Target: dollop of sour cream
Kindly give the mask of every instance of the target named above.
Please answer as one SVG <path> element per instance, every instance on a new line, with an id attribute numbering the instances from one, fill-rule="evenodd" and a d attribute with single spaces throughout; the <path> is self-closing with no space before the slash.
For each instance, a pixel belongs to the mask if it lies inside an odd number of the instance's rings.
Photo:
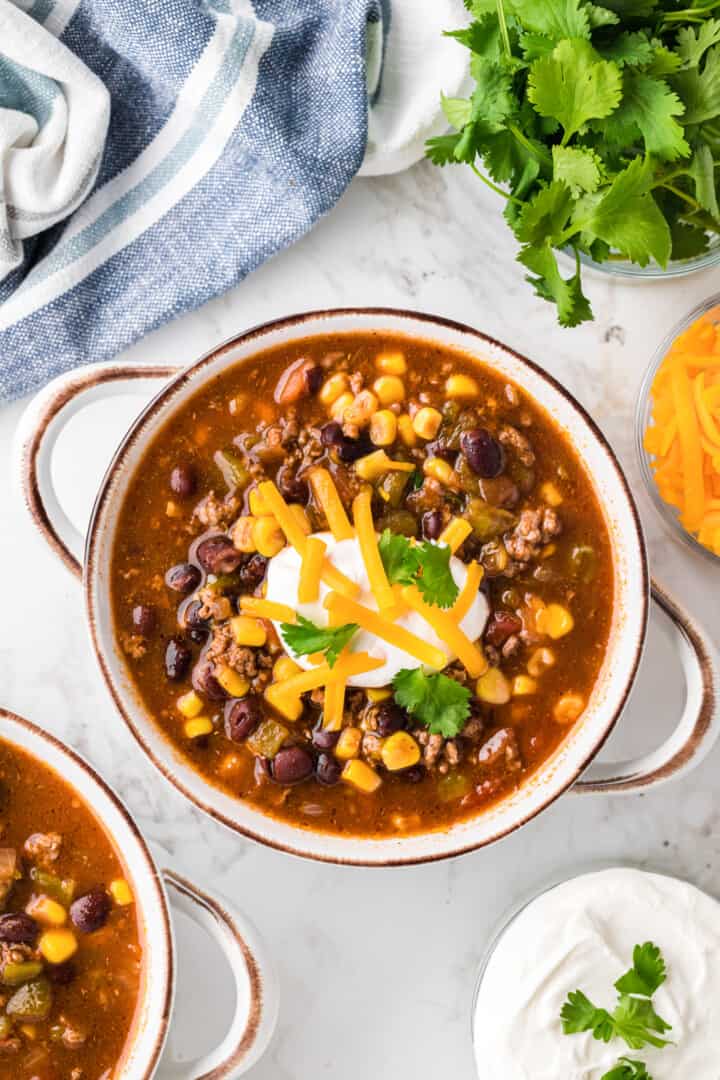
<path id="1" fill-rule="evenodd" d="M 720 1080 L 720 904 L 693 886 L 676 879 L 627 868 L 616 868 L 579 876 L 548 891 L 524 908 L 501 935 L 481 980 L 474 1013 L 474 1044 L 478 1073 L 485 1080 L 598 1080 L 623 1056 L 643 1061 L 654 1080 Z M 569 992 L 580 988 L 596 1006 L 613 1010 L 617 997 L 613 983 L 632 966 L 633 947 L 651 940 L 661 949 L 667 965 L 667 980 L 653 995 L 654 1008 L 673 1028 L 665 1036 L 675 1044 L 661 1049 L 649 1047 L 633 1051 L 619 1038 L 605 1044 L 594 1039 L 591 1032 L 565 1035 L 558 1017 Z"/>
<path id="2" fill-rule="evenodd" d="M 317 625 L 328 625 L 328 614 L 322 603 L 330 588 L 321 581 L 318 602 L 299 604 L 297 595 L 301 558 L 294 548 L 287 546 L 269 560 L 266 599 L 290 606 Z M 349 649 L 354 652 L 366 652 L 385 661 L 381 668 L 349 679 L 349 685 L 370 688 L 387 686 L 401 669 L 419 667 L 419 661 L 409 653 L 393 644 L 384 641 L 361 628 L 352 639 Z M 331 533 L 321 532 L 316 534 L 327 545 L 326 557 L 349 578 L 361 586 L 356 601 L 377 612 L 378 608 L 371 590 L 360 548 L 357 539 L 336 541 Z M 425 620 L 417 612 L 409 611 L 399 617 L 395 622 L 444 652 L 450 663 L 456 656 L 437 636 Z M 473 642 L 483 633 L 490 611 L 484 593 L 479 592 L 459 626 Z M 465 563 L 451 555 L 449 568 L 456 583 L 461 590 L 467 574 Z M 298 656 L 283 642 L 279 621 L 275 626 L 287 653 L 304 669 L 314 666 L 307 656 Z"/>

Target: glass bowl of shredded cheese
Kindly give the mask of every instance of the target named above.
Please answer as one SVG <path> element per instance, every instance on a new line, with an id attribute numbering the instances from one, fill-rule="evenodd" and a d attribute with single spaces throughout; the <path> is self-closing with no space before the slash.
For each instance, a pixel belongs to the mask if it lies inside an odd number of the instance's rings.
<path id="1" fill-rule="evenodd" d="M 699 305 L 664 339 L 652 360 L 641 387 L 636 418 L 637 447 L 642 472 L 652 499 L 665 521 L 692 548 L 715 560 L 720 559 L 720 297 L 716 295 Z"/>

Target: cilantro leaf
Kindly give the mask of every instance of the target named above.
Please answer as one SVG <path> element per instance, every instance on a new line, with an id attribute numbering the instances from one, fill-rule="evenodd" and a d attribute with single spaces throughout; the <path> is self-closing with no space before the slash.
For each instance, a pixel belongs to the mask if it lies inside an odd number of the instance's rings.
<path id="1" fill-rule="evenodd" d="M 462 129 L 471 119 L 472 113 L 472 103 L 469 99 L 463 98 L 453 98 L 442 95 L 441 100 L 442 109 L 447 119 L 451 126 L 458 130 Z"/>
<path id="2" fill-rule="evenodd" d="M 419 569 L 419 558 L 417 550 L 405 536 L 392 533 L 390 529 L 386 528 L 381 535 L 377 545 L 388 580 L 392 584 L 398 584 L 409 585 L 414 583 L 416 575 Z"/>
<path id="3" fill-rule="evenodd" d="M 555 145 L 552 150 L 553 160 L 553 178 L 567 185 L 573 196 L 577 196 L 581 192 L 591 193 L 597 190 L 600 183 L 601 171 L 601 161 L 596 152 L 591 149 Z"/>
<path id="4" fill-rule="evenodd" d="M 393 681 L 394 700 L 420 723 L 427 727 L 430 733 L 439 734 L 446 738 L 453 738 L 459 734 L 470 714 L 470 691 L 454 680 L 440 673 L 426 675 L 421 668 L 399 670 Z"/>
<path id="5" fill-rule="evenodd" d="M 691 161 L 689 172 L 695 184 L 695 196 L 700 206 L 711 214 L 715 219 L 720 219 L 720 214 L 715 183 L 715 165 L 710 147 L 706 144 L 702 144 L 696 148 Z"/>
<path id="6" fill-rule="evenodd" d="M 666 965 L 659 947 L 650 941 L 640 945 L 636 945 L 633 952 L 633 967 L 624 975 L 615 982 L 615 988 L 622 994 L 632 994 L 651 997 L 660 986 L 666 981 Z"/>
<path id="7" fill-rule="evenodd" d="M 715 46 L 708 51 L 703 70 L 692 68 L 679 72 L 671 77 L 671 84 L 685 105 L 684 122 L 686 126 L 705 122 L 716 118 L 720 112 L 720 46 Z"/>
<path id="8" fill-rule="evenodd" d="M 280 629 L 283 640 L 290 650 L 297 655 L 309 655 L 315 653 L 325 653 L 329 666 L 333 667 L 342 649 L 347 645 L 358 629 L 358 625 L 352 623 L 334 627 L 321 627 L 299 614 L 295 624 L 281 623 Z"/>
<path id="9" fill-rule="evenodd" d="M 579 230 L 591 233 L 643 267 L 653 258 L 663 267 L 667 264 L 671 250 L 671 238 L 668 223 L 652 196 L 653 172 L 651 159 L 636 158 L 626 169 L 618 173 L 606 194 L 598 202 L 594 196 L 585 196 L 585 205 L 579 205 L 576 221 Z"/>
<path id="10" fill-rule="evenodd" d="M 624 1040 L 631 1049 L 641 1049 L 648 1044 L 660 1049 L 668 1044 L 668 1040 L 660 1037 L 672 1027 L 656 1013 L 649 999 L 622 994 L 612 1015 L 612 1020 L 615 1034 Z"/>
<path id="11" fill-rule="evenodd" d="M 714 45 L 720 43 L 720 20 L 711 18 L 703 23 L 696 29 L 692 26 L 680 28 L 677 35 L 677 54 L 687 67 L 698 66 L 706 52 Z"/>
<path id="12" fill-rule="evenodd" d="M 649 64 L 653 57 L 654 49 L 646 31 L 636 31 L 634 32 L 623 32 L 607 44 L 602 46 L 599 51 L 604 59 L 615 61 L 621 67 L 639 67 Z"/>
<path id="13" fill-rule="evenodd" d="M 433 137 L 427 140 L 426 145 L 426 154 L 431 161 L 435 164 L 441 166 L 452 163 L 457 164 L 460 162 L 460 158 L 456 156 L 456 150 L 460 141 L 461 137 L 460 133 L 454 133 L 445 135 Z"/>
<path id="14" fill-rule="evenodd" d="M 682 115 L 685 110 L 683 103 L 665 82 L 640 72 L 628 72 L 625 76 L 623 88 L 623 100 L 612 121 L 636 125 L 642 135 L 647 153 L 666 161 L 672 161 L 680 157 L 690 156 L 690 148 L 684 136 L 682 125 L 674 118 Z"/>
<path id="15" fill-rule="evenodd" d="M 589 302 L 582 291 L 580 275 L 576 272 L 572 277 L 565 279 L 561 275 L 555 253 L 548 242 L 539 247 L 528 245 L 522 248 L 517 258 L 525 267 L 538 276 L 526 278 L 534 287 L 538 296 L 557 305 L 560 324 L 567 327 L 573 327 L 584 321 L 591 320 L 593 316 Z"/>
<path id="16" fill-rule="evenodd" d="M 590 25 L 586 4 L 581 0 L 515 0 L 510 6 L 505 5 L 507 11 L 517 16 L 530 31 L 547 36 L 555 40 L 566 38 L 590 38 Z"/>
<path id="17" fill-rule="evenodd" d="M 527 244 L 541 244 L 547 240 L 553 243 L 561 236 L 567 225 L 573 208 L 572 193 L 568 185 L 561 181 L 556 180 L 540 189 L 534 197 L 525 203 L 516 221 L 514 229 L 515 234 L 520 241 Z"/>
<path id="18" fill-rule="evenodd" d="M 613 1033 L 612 1019 L 606 1010 L 595 1006 L 581 990 L 568 993 L 568 997 L 561 1010 L 561 1017 L 564 1034 L 573 1034 L 592 1031 L 595 1038 L 606 1043 L 610 1041 Z"/>
<path id="19" fill-rule="evenodd" d="M 653 1080 L 647 1071 L 646 1066 L 643 1062 L 622 1057 L 615 1066 L 601 1077 L 601 1080 Z"/>
<path id="20" fill-rule="evenodd" d="M 457 598 L 459 590 L 450 570 L 450 548 L 444 544 L 440 545 L 429 542 L 424 542 L 415 546 L 415 550 L 419 555 L 419 574 L 417 578 L 417 586 L 423 597 L 428 603 L 444 608 L 450 608 Z"/>
<path id="21" fill-rule="evenodd" d="M 564 129 L 563 145 L 591 119 L 607 117 L 618 106 L 622 92 L 622 78 L 617 64 L 600 59 L 590 44 L 582 41 L 561 40 L 549 56 L 535 60 L 531 67 L 528 83 L 528 97 L 541 116 L 557 118 Z"/>

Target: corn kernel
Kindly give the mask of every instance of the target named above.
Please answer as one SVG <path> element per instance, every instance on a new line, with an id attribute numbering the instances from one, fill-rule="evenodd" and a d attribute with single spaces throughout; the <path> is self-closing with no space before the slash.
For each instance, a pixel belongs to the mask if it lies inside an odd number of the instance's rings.
<path id="1" fill-rule="evenodd" d="M 334 402 L 330 408 L 330 414 L 333 419 L 341 423 L 344 421 L 346 411 L 353 403 L 355 399 L 353 394 L 348 391 L 341 394 Z"/>
<path id="2" fill-rule="evenodd" d="M 272 516 L 272 511 L 266 500 L 256 486 L 250 490 L 248 498 L 249 502 L 249 506 L 251 514 L 257 517 Z"/>
<path id="3" fill-rule="evenodd" d="M 407 364 L 404 355 L 400 352 L 393 351 L 380 353 L 376 359 L 376 366 L 381 373 L 392 375 L 404 375 L 407 369 Z"/>
<path id="4" fill-rule="evenodd" d="M 543 674 L 546 669 L 552 667 L 556 661 L 555 653 L 550 649 L 542 647 L 535 650 L 531 656 L 527 664 L 527 668 L 529 675 L 536 678 Z"/>
<path id="5" fill-rule="evenodd" d="M 538 631 L 549 636 L 553 639 L 558 639 L 570 633 L 574 626 L 574 619 L 569 610 L 559 604 L 551 603 L 536 613 L 535 624 Z"/>
<path id="6" fill-rule="evenodd" d="M 354 424 L 360 427 L 364 427 L 369 424 L 373 415 L 378 409 L 379 404 L 378 399 L 372 391 L 366 389 L 359 392 L 354 398 L 353 403 L 344 410 L 344 420 L 348 423 Z"/>
<path id="7" fill-rule="evenodd" d="M 435 438 L 442 422 L 442 415 L 437 409 L 430 407 L 422 407 L 415 414 L 412 421 L 414 431 L 417 435 L 426 440 L 430 440 Z"/>
<path id="8" fill-rule="evenodd" d="M 176 518 L 180 517 L 182 512 L 175 502 L 169 499 L 166 504 L 166 516 L 172 518 Z"/>
<path id="9" fill-rule="evenodd" d="M 256 551 L 256 546 L 253 537 L 253 529 L 255 524 L 256 518 L 252 516 L 245 515 L 238 518 L 232 527 L 231 532 L 231 537 L 234 547 L 239 551 L 246 553 L 251 553 Z"/>
<path id="10" fill-rule="evenodd" d="M 429 458 L 424 461 L 423 470 L 426 475 L 431 477 L 443 485 L 452 487 L 456 486 L 456 475 L 451 465 L 446 461 L 440 458 Z"/>
<path id="11" fill-rule="evenodd" d="M 213 724 L 209 717 L 203 716 L 198 717 L 185 721 L 184 728 L 185 736 L 190 739 L 198 738 L 212 733 L 213 729 Z"/>
<path id="12" fill-rule="evenodd" d="M 579 695 L 570 693 L 562 696 L 556 703 L 553 710 L 553 715 L 556 722 L 564 724 L 569 723 L 574 723 L 580 716 L 585 708 L 585 700 Z"/>
<path id="13" fill-rule="evenodd" d="M 37 1038 L 37 1029 L 34 1024 L 24 1023 L 20 1027 L 21 1033 L 27 1038 L 32 1041 Z"/>
<path id="14" fill-rule="evenodd" d="M 247 405 L 247 395 L 242 393 L 234 396 L 228 403 L 228 411 L 233 416 L 237 416 L 244 410 Z"/>
<path id="15" fill-rule="evenodd" d="M 445 543 L 454 554 L 472 532 L 472 527 L 468 521 L 462 518 L 457 517 L 453 517 L 449 522 L 440 535 L 439 542 Z"/>
<path id="16" fill-rule="evenodd" d="M 471 377 L 464 374 L 452 374 L 446 381 L 445 389 L 447 397 L 456 399 L 460 398 L 473 398 L 479 396 L 479 388 L 476 380 Z"/>
<path id="17" fill-rule="evenodd" d="M 398 432 L 403 443 L 409 448 L 411 448 L 417 445 L 417 436 L 414 429 L 412 420 L 408 414 L 403 414 L 398 417 Z"/>
<path id="18" fill-rule="evenodd" d="M 371 766 L 359 759 L 355 759 L 347 761 L 342 773 L 342 778 L 364 793 L 370 794 L 377 790 L 382 781 L 380 777 Z"/>
<path id="19" fill-rule="evenodd" d="M 331 406 L 349 387 L 349 381 L 348 376 L 344 373 L 340 372 L 330 376 L 325 381 L 319 393 L 320 401 L 327 406 Z"/>
<path id="20" fill-rule="evenodd" d="M 288 696 L 288 694 L 283 692 L 282 683 L 273 683 L 266 688 L 264 695 L 267 702 L 286 719 L 292 722 L 297 721 L 303 713 L 303 704 L 301 700 L 298 696 Z"/>
<path id="21" fill-rule="evenodd" d="M 505 705 L 511 698 L 511 689 L 509 681 L 498 668 L 490 667 L 476 682 L 476 692 L 479 699 L 487 704 L 498 705 Z"/>
<path id="22" fill-rule="evenodd" d="M 414 465 L 410 463 L 397 461 L 390 459 L 384 449 L 379 449 L 357 460 L 355 464 L 355 470 L 358 476 L 362 479 L 370 481 L 376 480 L 386 472 L 395 471 L 414 472 Z"/>
<path id="23" fill-rule="evenodd" d="M 302 669 L 293 659 L 288 656 L 281 656 L 275 663 L 272 670 L 274 682 L 281 682 L 299 673 Z"/>
<path id="24" fill-rule="evenodd" d="M 368 688 L 366 693 L 369 700 L 374 703 L 378 703 L 389 699 L 392 695 L 392 690 L 388 688 Z"/>
<path id="25" fill-rule="evenodd" d="M 420 760 L 420 747 L 414 738 L 405 731 L 397 731 L 385 740 L 381 749 L 381 757 L 386 768 L 390 771 L 398 771 L 415 765 Z"/>
<path id="26" fill-rule="evenodd" d="M 29 903 L 26 907 L 26 912 L 40 924 L 49 927 L 60 927 L 64 925 L 67 919 L 67 911 L 60 903 L 47 896 L 40 896 Z"/>
<path id="27" fill-rule="evenodd" d="M 289 505 L 289 510 L 302 530 L 306 535 L 310 535 L 312 531 L 312 527 L 307 514 L 303 506 L 298 503 L 293 503 Z"/>
<path id="28" fill-rule="evenodd" d="M 549 481 L 542 484 L 540 491 L 541 497 L 546 504 L 552 507 L 557 507 L 561 505 L 563 501 L 563 497 L 556 485 L 553 482 Z"/>
<path id="29" fill-rule="evenodd" d="M 362 733 L 361 729 L 353 727 L 345 727 L 341 732 L 337 743 L 335 747 L 335 755 L 342 760 L 346 760 L 355 757 L 359 750 L 362 737 Z"/>
<path id="30" fill-rule="evenodd" d="M 257 551 L 266 558 L 270 558 L 279 552 L 285 545 L 285 538 L 283 533 L 274 518 L 269 517 L 255 518 L 252 531 L 252 539 Z"/>
<path id="31" fill-rule="evenodd" d="M 536 693 L 538 689 L 538 684 L 536 680 L 526 675 L 517 675 L 512 682 L 512 692 L 513 696 L 528 696 Z"/>
<path id="32" fill-rule="evenodd" d="M 261 620 L 245 615 L 237 615 L 230 619 L 230 624 L 234 640 L 239 645 L 262 647 L 267 642 L 267 631 Z"/>
<path id="33" fill-rule="evenodd" d="M 182 715 L 189 719 L 191 719 L 199 715 L 202 711 L 204 704 L 202 700 L 194 690 L 190 691 L 178 698 L 176 704 L 178 709 Z"/>
<path id="34" fill-rule="evenodd" d="M 397 434 L 398 421 L 394 413 L 387 409 L 383 409 L 376 412 L 371 419 L 370 424 L 370 438 L 373 444 L 377 446 L 389 446 L 395 441 Z"/>
<path id="35" fill-rule="evenodd" d="M 109 886 L 109 891 L 115 903 L 119 906 L 128 906 L 134 902 L 134 898 L 132 890 L 128 882 L 124 879 L 120 878 L 112 881 Z"/>
<path id="36" fill-rule="evenodd" d="M 405 395 L 405 386 L 403 380 L 397 375 L 386 374 L 381 376 L 376 379 L 373 385 L 373 389 L 382 406 L 386 406 L 404 401 Z"/>
<path id="37" fill-rule="evenodd" d="M 249 684 L 248 680 L 233 669 L 226 665 L 221 665 L 215 664 L 215 676 L 222 687 L 231 697 L 242 697 L 246 695 L 249 688 Z"/>
<path id="38" fill-rule="evenodd" d="M 38 948 L 42 955 L 49 963 L 57 965 L 65 962 L 74 955 L 78 947 L 78 942 L 73 932 L 68 929 L 55 929 L 42 932 L 38 942 Z"/>

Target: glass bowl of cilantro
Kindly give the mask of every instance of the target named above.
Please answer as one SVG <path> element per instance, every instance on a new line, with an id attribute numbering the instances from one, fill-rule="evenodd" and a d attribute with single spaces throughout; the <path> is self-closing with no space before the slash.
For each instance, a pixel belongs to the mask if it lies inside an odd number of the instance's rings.
<path id="1" fill-rule="evenodd" d="M 717 194 L 717 170 L 720 165 L 720 0 L 635 0 L 464 0 L 473 18 L 468 27 L 447 32 L 471 53 L 470 69 L 475 85 L 469 98 L 443 98 L 444 112 L 454 132 L 428 140 L 427 154 L 436 165 L 465 164 L 504 202 L 504 216 L 520 247 L 517 257 L 537 295 L 556 305 L 559 322 L 569 328 L 594 317 L 582 287 L 583 265 L 620 275 L 656 277 L 685 274 L 720 262 L 720 213 Z M 557 260 L 562 252 L 574 260 L 569 277 Z"/>

